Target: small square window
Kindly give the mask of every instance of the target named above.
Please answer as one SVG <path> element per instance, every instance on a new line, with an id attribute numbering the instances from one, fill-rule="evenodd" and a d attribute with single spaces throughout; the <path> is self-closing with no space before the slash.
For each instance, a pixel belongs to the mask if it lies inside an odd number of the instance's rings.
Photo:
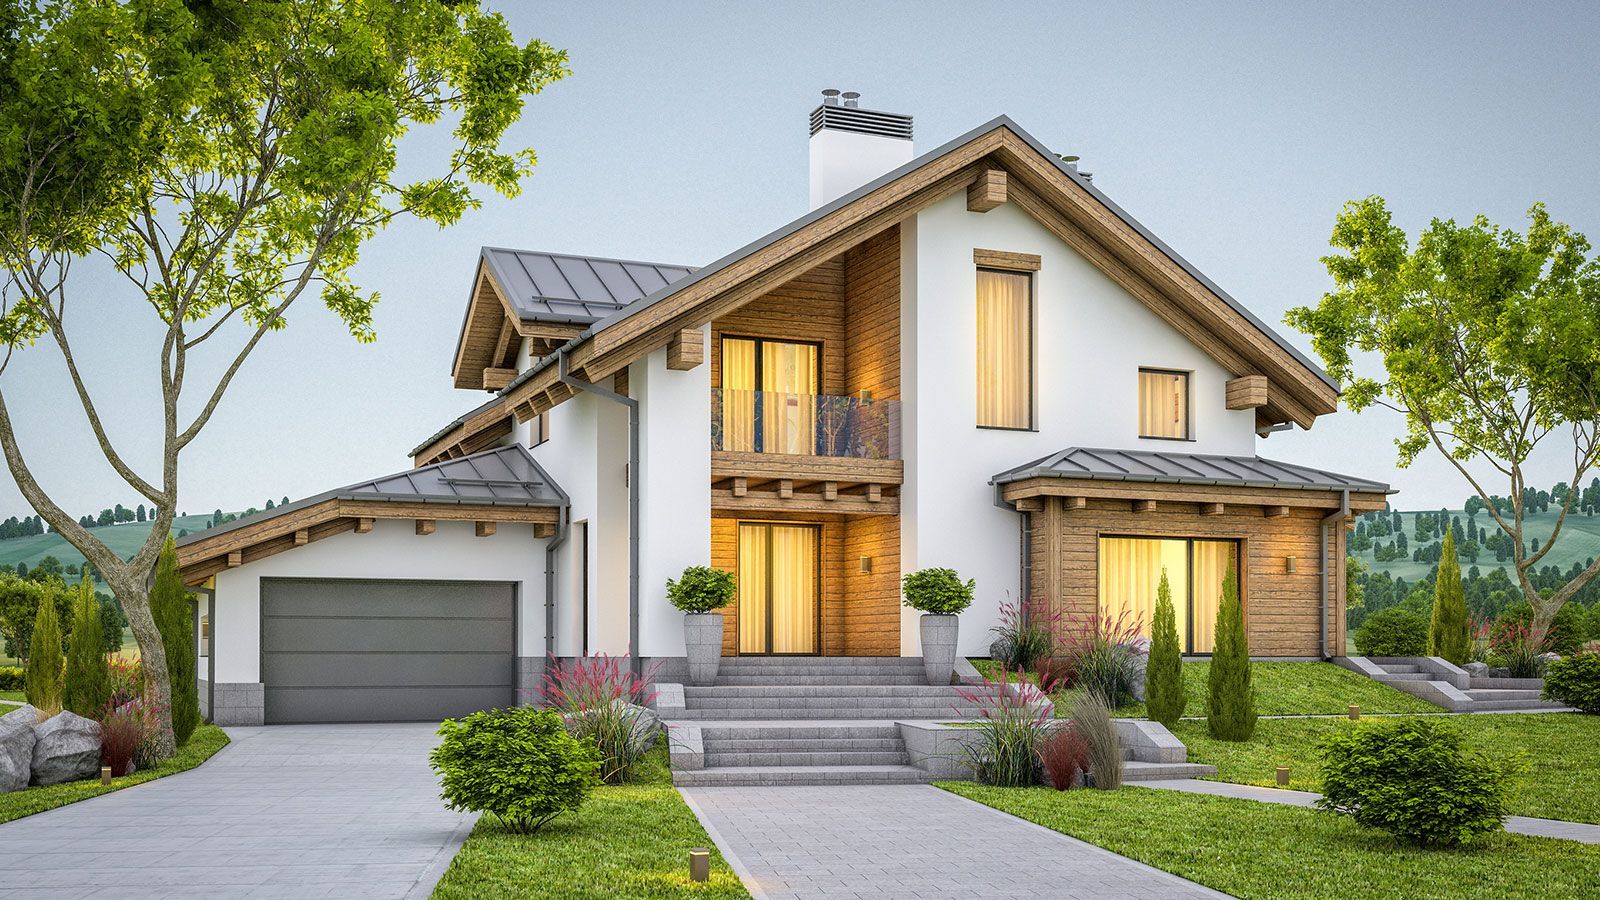
<path id="1" fill-rule="evenodd" d="M 1189 372 L 1149 369 L 1139 369 L 1139 433 L 1142 438 L 1181 440 L 1191 440 Z"/>

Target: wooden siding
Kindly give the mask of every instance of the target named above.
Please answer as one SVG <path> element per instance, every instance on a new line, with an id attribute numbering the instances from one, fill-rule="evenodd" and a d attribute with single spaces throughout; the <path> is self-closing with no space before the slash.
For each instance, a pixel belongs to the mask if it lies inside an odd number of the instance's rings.
<path id="1" fill-rule="evenodd" d="M 1098 570 L 1101 535 L 1235 539 L 1241 541 L 1241 588 L 1244 594 L 1248 636 L 1252 656 L 1320 656 L 1318 613 L 1321 604 L 1319 542 L 1323 512 L 1312 508 L 1291 508 L 1286 516 L 1264 519 L 1259 507 L 1226 505 L 1220 514 L 1201 515 L 1200 504 L 1163 502 L 1150 512 L 1134 513 L 1129 501 L 1090 497 L 1083 508 L 1069 509 L 1060 497 L 1045 498 L 1045 509 L 1033 515 L 1030 585 L 1032 600 L 1075 617 L 1096 616 L 1099 602 Z M 1329 538 L 1330 588 L 1329 653 L 1336 656 L 1345 653 L 1343 564 L 1345 535 L 1343 527 L 1334 527 Z M 1287 556 L 1297 557 L 1296 573 L 1286 572 Z"/>
<path id="2" fill-rule="evenodd" d="M 842 255 L 822 263 L 712 322 L 712 386 L 721 387 L 721 337 L 725 335 L 820 343 L 821 394 L 840 395 L 845 391 L 844 349 L 845 345 L 845 265 Z"/>
<path id="3" fill-rule="evenodd" d="M 874 400 L 900 400 L 900 229 L 896 225 L 858 245 L 845 254 L 845 389 L 850 395 L 866 389 Z"/>

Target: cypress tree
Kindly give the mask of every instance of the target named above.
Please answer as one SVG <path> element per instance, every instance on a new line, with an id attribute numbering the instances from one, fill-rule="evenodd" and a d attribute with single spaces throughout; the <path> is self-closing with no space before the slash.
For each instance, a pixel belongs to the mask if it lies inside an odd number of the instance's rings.
<path id="1" fill-rule="evenodd" d="M 1435 593 L 1429 635 L 1429 654 L 1442 658 L 1455 665 L 1463 665 L 1470 660 L 1473 639 L 1470 620 L 1466 606 L 1459 563 L 1452 534 L 1447 531 L 1442 544 L 1435 585 Z"/>
<path id="2" fill-rule="evenodd" d="M 49 585 L 45 585 L 39 592 L 40 600 L 31 638 L 26 675 L 25 691 L 27 702 L 48 716 L 60 712 L 62 705 L 64 659 L 62 651 L 62 640 L 55 599 Z"/>
<path id="3" fill-rule="evenodd" d="M 1214 652 L 1208 680 L 1208 730 L 1213 738 L 1238 742 L 1248 741 L 1254 734 L 1256 720 L 1249 654 L 1236 573 L 1230 567 L 1224 578 L 1215 629 Z"/>
<path id="4" fill-rule="evenodd" d="M 81 716 L 98 719 L 104 712 L 111 695 L 110 673 L 106 657 L 100 605 L 96 599 L 89 571 L 86 565 L 75 605 L 66 666 L 63 702 L 65 708 Z"/>
<path id="5" fill-rule="evenodd" d="M 196 647 L 187 595 L 183 587 L 174 541 L 169 537 L 159 557 L 150 599 L 153 616 L 161 636 L 167 659 L 172 701 L 172 723 L 176 745 L 184 746 L 199 723 Z"/>
<path id="6" fill-rule="evenodd" d="M 1187 699 L 1182 672 L 1181 652 L 1169 582 L 1164 568 L 1158 586 L 1158 596 L 1152 624 L 1152 639 L 1146 671 L 1146 706 L 1150 718 L 1170 727 L 1177 722 L 1185 710 Z"/>

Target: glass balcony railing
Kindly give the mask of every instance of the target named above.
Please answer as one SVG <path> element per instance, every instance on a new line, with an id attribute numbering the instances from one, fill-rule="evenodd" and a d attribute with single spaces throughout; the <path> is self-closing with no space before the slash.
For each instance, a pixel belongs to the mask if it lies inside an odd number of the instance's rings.
<path id="1" fill-rule="evenodd" d="M 899 459 L 901 452 L 900 401 L 874 400 L 852 397 L 721 389 L 712 391 L 712 450 L 873 459 Z"/>

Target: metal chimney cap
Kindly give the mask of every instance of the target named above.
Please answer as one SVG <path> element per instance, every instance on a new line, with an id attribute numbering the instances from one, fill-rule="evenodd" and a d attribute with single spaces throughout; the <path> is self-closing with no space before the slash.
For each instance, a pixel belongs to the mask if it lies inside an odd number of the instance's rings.
<path id="1" fill-rule="evenodd" d="M 840 90 L 830 88 L 822 91 L 824 105 L 835 106 L 839 104 Z"/>
<path id="2" fill-rule="evenodd" d="M 856 109 L 859 105 L 860 92 L 848 91 L 842 94 L 843 102 L 843 106 Z"/>

